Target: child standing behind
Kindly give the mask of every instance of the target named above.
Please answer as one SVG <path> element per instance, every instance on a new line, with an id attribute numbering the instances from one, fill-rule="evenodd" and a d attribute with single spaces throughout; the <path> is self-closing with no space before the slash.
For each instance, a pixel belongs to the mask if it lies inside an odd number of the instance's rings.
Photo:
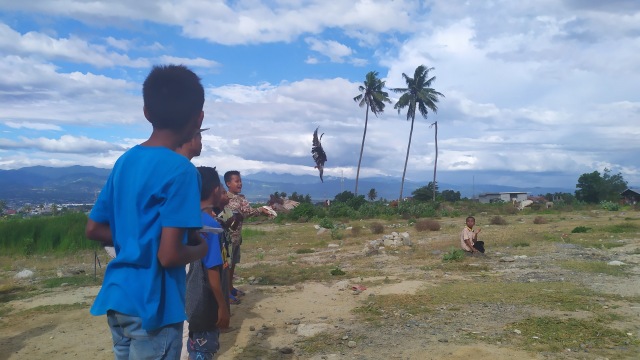
<path id="1" fill-rule="evenodd" d="M 237 171 L 227 171 L 224 175 L 224 181 L 229 191 L 228 195 L 229 199 L 229 204 L 225 207 L 225 211 L 235 213 L 239 213 L 244 218 L 255 216 L 262 214 L 268 215 L 269 211 L 263 208 L 257 209 L 252 208 L 246 198 L 241 194 L 242 186 L 241 174 Z M 240 304 L 238 297 L 245 294 L 233 286 L 233 278 L 236 264 L 240 262 L 241 255 L 240 248 L 242 241 L 242 221 L 240 221 L 235 230 L 231 230 L 230 233 L 232 246 L 231 251 L 231 265 L 229 273 L 230 299 L 230 304 Z"/>
<path id="2" fill-rule="evenodd" d="M 148 140 L 130 149 L 118 159 L 89 216 L 86 228 L 86 237 L 115 248 L 116 257 L 107 266 L 101 288 L 90 311 L 94 315 L 106 315 L 112 335 L 114 359 L 178 359 L 180 355 L 185 301 L 185 265 L 203 257 L 207 252 L 207 244 L 196 237 L 192 246 L 186 246 L 188 232 L 202 226 L 199 210 L 200 189 L 198 172 L 188 159 L 174 151 L 180 145 L 192 138 L 203 122 L 204 90 L 197 75 L 185 67 L 171 65 L 154 67 L 143 84 L 144 115 L 154 128 Z"/>
<path id="3" fill-rule="evenodd" d="M 223 246 L 219 233 L 202 232 L 202 236 L 207 242 L 209 250 L 203 259 L 195 261 L 190 264 L 187 280 L 186 310 L 189 324 L 189 337 L 187 347 L 190 359 L 212 359 L 219 348 L 219 338 L 220 330 L 228 328 L 230 316 L 229 308 L 227 304 L 224 286 L 223 268 L 225 261 L 222 250 Z M 198 167 L 202 181 L 200 206 L 202 210 L 201 215 L 203 225 L 222 232 L 222 228 L 212 215 L 210 208 L 220 206 L 222 195 L 224 191 L 220 183 L 219 176 L 215 168 L 205 167 Z"/>

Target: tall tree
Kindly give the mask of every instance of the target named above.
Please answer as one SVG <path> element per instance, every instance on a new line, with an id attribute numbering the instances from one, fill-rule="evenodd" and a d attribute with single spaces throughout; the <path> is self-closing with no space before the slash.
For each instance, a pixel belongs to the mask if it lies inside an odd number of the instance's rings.
<path id="1" fill-rule="evenodd" d="M 357 170 L 355 189 L 355 195 L 359 194 L 358 193 L 359 175 L 366 136 L 368 121 L 368 115 L 370 111 L 376 116 L 384 111 L 385 103 L 391 103 L 387 92 L 383 91 L 386 83 L 378 78 L 378 72 L 372 71 L 367 73 L 364 84 L 359 86 L 360 94 L 353 98 L 354 101 L 358 103 L 360 107 L 364 107 L 366 104 L 365 122 L 362 142 Z"/>
<path id="2" fill-rule="evenodd" d="M 374 201 L 377 197 L 377 193 L 375 189 L 376 188 L 371 188 L 367 196 L 370 201 Z"/>
<path id="3" fill-rule="evenodd" d="M 596 203 L 607 200 L 608 201 L 617 201 L 620 197 L 620 193 L 624 191 L 627 187 L 627 183 L 620 173 L 611 176 L 610 170 L 605 168 L 602 176 L 598 171 L 582 174 L 579 178 L 576 187 L 575 195 L 578 200 L 590 203 Z"/>
<path id="4" fill-rule="evenodd" d="M 429 109 L 435 113 L 437 112 L 437 103 L 440 97 L 445 96 L 431 87 L 432 82 L 435 81 L 435 76 L 429 79 L 429 72 L 434 68 L 428 68 L 423 65 L 421 65 L 416 68 L 413 79 L 404 73 L 402 75 L 406 83 L 406 88 L 395 88 L 390 90 L 396 93 L 402 94 L 394 107 L 399 113 L 402 109 L 407 108 L 407 120 L 411 120 L 411 125 L 404 168 L 403 173 L 399 199 L 402 200 L 404 184 L 412 137 L 416 112 L 417 109 L 426 120 Z M 435 167 L 434 169 L 434 184 L 435 182 Z"/>

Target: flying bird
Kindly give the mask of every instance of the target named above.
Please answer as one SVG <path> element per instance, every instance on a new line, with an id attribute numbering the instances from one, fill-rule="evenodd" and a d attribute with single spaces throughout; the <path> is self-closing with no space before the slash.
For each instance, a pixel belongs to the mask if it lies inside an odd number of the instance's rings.
<path id="1" fill-rule="evenodd" d="M 323 174 L 324 164 L 327 160 L 326 154 L 322 147 L 320 140 L 322 139 L 323 133 L 318 138 L 318 132 L 319 126 L 314 132 L 313 136 L 313 140 L 311 153 L 316 164 L 315 168 L 319 169 L 319 175 L 322 183 L 323 181 Z"/>

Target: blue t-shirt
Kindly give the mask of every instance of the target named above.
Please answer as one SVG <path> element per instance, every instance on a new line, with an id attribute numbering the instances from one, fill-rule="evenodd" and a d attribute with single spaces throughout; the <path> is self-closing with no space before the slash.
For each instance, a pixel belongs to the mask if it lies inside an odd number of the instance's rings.
<path id="1" fill-rule="evenodd" d="M 210 269 L 223 264 L 221 249 L 220 234 L 203 233 L 207 242 L 208 246 L 208 252 L 202 260 L 205 268 Z M 204 226 L 209 226 L 215 228 L 221 228 L 221 226 L 212 216 L 205 212 L 201 213 L 202 222 Z"/>
<path id="2" fill-rule="evenodd" d="M 109 309 L 141 318 L 143 329 L 152 330 L 166 325 L 184 321 L 186 317 L 184 309 L 185 293 L 185 270 L 183 266 L 165 268 L 160 264 L 157 254 L 159 249 L 162 227 L 189 228 L 200 228 L 202 224 L 200 213 L 200 176 L 196 169 L 187 158 L 167 148 L 161 147 L 150 147 L 138 145 L 124 153 L 117 161 L 89 216 L 93 221 L 110 225 L 116 256 L 107 266 L 101 290 L 97 296 L 91 309 L 92 315 L 104 315 Z M 184 244 L 187 237 L 185 231 Z"/>

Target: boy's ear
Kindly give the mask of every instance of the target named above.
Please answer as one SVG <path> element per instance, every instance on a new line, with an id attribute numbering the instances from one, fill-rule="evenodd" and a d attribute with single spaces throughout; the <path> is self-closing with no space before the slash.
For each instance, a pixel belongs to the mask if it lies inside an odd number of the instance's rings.
<path id="1" fill-rule="evenodd" d="M 204 117 L 204 111 L 201 111 L 200 115 L 199 116 L 198 123 L 198 127 L 196 128 L 200 129 L 202 126 L 203 121 Z"/>
<path id="2" fill-rule="evenodd" d="M 146 119 L 149 120 L 149 116 L 147 111 L 146 106 L 143 106 L 143 112 Z"/>

